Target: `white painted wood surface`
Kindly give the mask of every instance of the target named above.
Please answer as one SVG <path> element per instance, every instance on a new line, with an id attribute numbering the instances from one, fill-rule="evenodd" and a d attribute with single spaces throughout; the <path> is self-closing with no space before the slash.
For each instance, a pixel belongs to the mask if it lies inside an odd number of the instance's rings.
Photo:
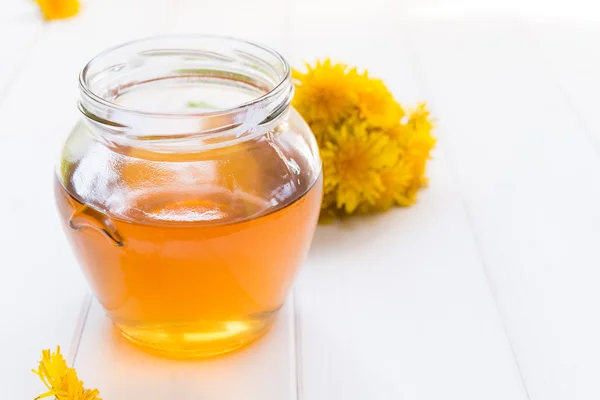
<path id="1" fill-rule="evenodd" d="M 518 22 L 488 20 L 476 22 L 420 24 L 411 29 L 428 89 L 438 116 L 451 136 L 441 144 L 452 156 L 451 165 L 462 192 L 468 214 L 496 300 L 531 399 L 600 399 L 600 390 L 595 379 L 600 373 L 600 345 L 597 340 L 600 335 L 600 319 L 597 314 L 600 298 L 596 283 L 600 280 L 598 244 L 600 237 L 600 165 L 599 148 L 582 115 L 594 120 L 596 115 L 570 101 L 560 83 L 540 54 L 539 43 Z M 576 57 L 578 53 L 559 48 L 557 40 L 551 45 L 563 57 Z M 586 68 L 587 53 L 572 63 L 572 73 L 577 74 L 576 65 Z M 572 48 L 579 47 L 579 41 L 572 37 Z M 460 93 L 460 102 L 454 101 L 456 93 Z M 594 33 L 599 39 L 600 29 Z"/>
<path id="2" fill-rule="evenodd" d="M 77 19 L 43 24 L 31 4 L 0 0 L 0 175 L 2 179 L 0 202 L 0 311 L 4 321 L 0 334 L 4 349 L 0 362 L 0 396 L 12 399 L 31 399 L 42 389 L 30 371 L 41 349 L 61 345 L 88 385 L 99 387 L 105 399 L 206 399 L 317 400 L 324 399 L 597 400 L 600 396 L 600 317 L 599 264 L 600 213 L 600 125 L 596 111 L 600 80 L 600 28 L 590 4 L 578 1 L 583 26 L 571 11 L 559 22 L 548 20 L 557 4 L 540 13 L 547 21 L 535 19 L 533 2 L 519 15 L 518 5 L 498 17 L 512 3 L 456 2 L 455 8 L 434 0 L 420 2 L 377 0 L 365 4 L 339 0 L 276 0 L 200 2 L 196 1 L 88 0 Z M 114 332 L 99 306 L 92 301 L 57 222 L 52 192 L 53 163 L 66 134 L 76 119 L 77 73 L 86 60 L 105 47 L 128 39 L 166 32 L 221 33 L 258 40 L 282 51 L 293 65 L 325 56 L 363 66 L 385 79 L 402 103 L 427 99 L 439 121 L 439 144 L 429 168 L 430 184 L 415 207 L 319 228 L 307 263 L 275 329 L 262 342 L 239 353 L 210 361 L 178 362 L 151 357 L 124 343 Z"/>

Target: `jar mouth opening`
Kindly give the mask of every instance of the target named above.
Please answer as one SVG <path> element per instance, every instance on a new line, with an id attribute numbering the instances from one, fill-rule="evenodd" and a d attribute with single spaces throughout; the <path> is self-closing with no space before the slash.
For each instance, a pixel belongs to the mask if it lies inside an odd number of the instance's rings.
<path id="1" fill-rule="evenodd" d="M 163 35 L 136 40 L 110 48 L 98 54 L 82 69 L 79 77 L 80 95 L 79 108 L 90 124 L 97 126 L 119 138 L 160 141 L 174 140 L 201 135 L 205 140 L 209 136 L 238 137 L 243 134 L 255 132 L 258 127 L 272 121 L 289 108 L 293 92 L 290 66 L 278 52 L 256 43 L 230 37 L 210 35 Z"/>
<path id="2" fill-rule="evenodd" d="M 141 115 L 162 116 L 207 116 L 223 114 L 243 108 L 249 107 L 273 97 L 285 86 L 290 84 L 291 68 L 281 54 L 265 45 L 232 37 L 215 35 L 160 35 L 134 40 L 109 48 L 99 53 L 86 64 L 79 74 L 79 84 L 82 96 L 108 107 Z M 121 73 L 126 68 L 144 68 L 144 63 L 140 58 L 159 57 L 183 57 L 192 62 L 194 56 L 204 60 L 228 63 L 244 61 L 247 67 L 256 69 L 258 72 L 270 75 L 272 87 L 257 97 L 230 106 L 212 110 L 196 110 L 192 107 L 174 112 L 149 110 L 121 104 L 106 97 L 118 95 L 117 90 L 133 86 L 115 80 L 114 76 Z M 214 69 L 193 68 L 188 66 L 173 70 L 183 76 L 190 76 L 214 73 Z M 101 88 L 102 81 L 114 86 Z M 227 76 L 227 71 L 224 71 L 223 79 L 233 79 Z M 234 79 L 236 73 L 228 70 Z M 238 73 L 237 78 L 243 75 Z"/>

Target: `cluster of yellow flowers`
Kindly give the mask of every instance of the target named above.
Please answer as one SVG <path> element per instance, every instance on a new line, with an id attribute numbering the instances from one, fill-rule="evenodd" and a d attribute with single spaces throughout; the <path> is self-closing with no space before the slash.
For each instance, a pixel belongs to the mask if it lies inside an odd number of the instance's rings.
<path id="1" fill-rule="evenodd" d="M 382 81 L 343 64 L 334 64 L 328 59 L 313 66 L 307 65 L 307 72 L 292 71 L 297 90 L 292 104 L 309 124 L 316 137 L 323 161 L 324 181 L 324 193 L 321 216 L 327 217 L 367 213 L 386 210 L 394 206 L 407 206 L 415 203 L 417 190 L 427 182 L 424 176 L 426 162 L 435 143 L 431 133 L 433 126 L 429 113 L 423 103 L 406 113 Z"/>
<path id="2" fill-rule="evenodd" d="M 56 352 L 52 352 L 49 350 L 42 351 L 42 357 L 37 369 L 33 371 L 42 381 L 48 390 L 47 392 L 35 398 L 35 400 L 52 397 L 56 400 L 101 400 L 98 389 L 85 389 L 74 368 L 68 368 L 66 362 L 60 351 L 60 347 L 57 347 Z"/>

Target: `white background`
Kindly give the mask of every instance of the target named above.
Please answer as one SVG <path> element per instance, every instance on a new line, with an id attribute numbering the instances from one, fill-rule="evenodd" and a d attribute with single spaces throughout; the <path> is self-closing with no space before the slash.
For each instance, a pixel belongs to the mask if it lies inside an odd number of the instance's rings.
<path id="1" fill-rule="evenodd" d="M 596 1 L 398 0 L 345 1 L 341 0 L 88 0 L 77 19 L 43 24 L 32 1 L 0 0 L 0 396 L 7 399 L 31 399 L 43 389 L 31 372 L 42 349 L 60 344 L 88 386 L 100 388 L 104 400 L 172 399 L 349 400 L 378 399 L 411 400 L 596 400 L 600 398 L 600 245 L 600 124 L 598 113 L 600 86 L 600 6 Z M 58 224 L 52 192 L 53 164 L 64 138 L 76 120 L 77 72 L 91 56 L 110 45 L 146 35 L 175 32 L 220 33 L 261 41 L 281 51 L 295 67 L 324 56 L 365 67 L 384 79 L 402 103 L 428 102 L 438 120 L 438 145 L 428 169 L 431 183 L 412 208 L 319 228 L 307 263 L 275 329 L 264 340 L 242 352 L 210 361 L 176 362 L 151 357 L 129 346 L 114 332 L 99 306 L 92 300 Z"/>

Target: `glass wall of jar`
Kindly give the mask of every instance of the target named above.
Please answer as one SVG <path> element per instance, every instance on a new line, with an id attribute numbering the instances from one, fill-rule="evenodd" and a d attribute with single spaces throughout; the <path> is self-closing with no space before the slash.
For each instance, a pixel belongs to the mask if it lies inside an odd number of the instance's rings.
<path id="1" fill-rule="evenodd" d="M 81 72 L 79 108 L 83 116 L 67 140 L 56 168 L 56 200 L 66 232 L 94 294 L 126 338 L 147 349 L 167 356 L 188 357 L 206 356 L 229 352 L 264 335 L 283 303 L 309 247 L 318 218 L 322 191 L 321 165 L 313 133 L 290 104 L 293 92 L 288 63 L 273 50 L 241 40 L 206 36 L 166 36 L 135 41 L 105 51 L 89 62 Z"/>

